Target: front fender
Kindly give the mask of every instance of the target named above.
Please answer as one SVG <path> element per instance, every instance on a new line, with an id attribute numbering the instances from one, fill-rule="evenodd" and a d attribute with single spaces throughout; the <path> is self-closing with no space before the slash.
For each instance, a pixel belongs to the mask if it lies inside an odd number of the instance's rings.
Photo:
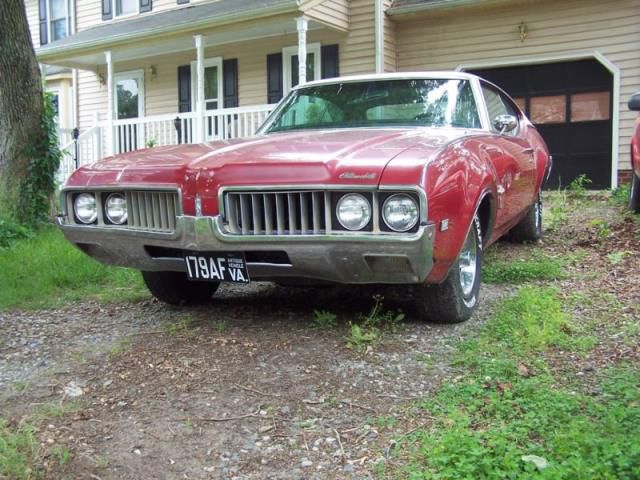
<path id="1" fill-rule="evenodd" d="M 429 282 L 439 282 L 445 279 L 451 266 L 458 256 L 478 208 L 485 197 L 496 198 L 495 185 L 495 175 L 490 161 L 482 155 L 478 142 L 468 141 L 466 145 L 455 145 L 445 151 L 428 165 L 426 175 L 426 189 L 429 207 L 429 221 L 435 224 L 436 231 L 433 251 L 434 267 L 427 280 Z M 494 218 L 493 208 L 485 222 L 485 237 L 489 240 Z"/>

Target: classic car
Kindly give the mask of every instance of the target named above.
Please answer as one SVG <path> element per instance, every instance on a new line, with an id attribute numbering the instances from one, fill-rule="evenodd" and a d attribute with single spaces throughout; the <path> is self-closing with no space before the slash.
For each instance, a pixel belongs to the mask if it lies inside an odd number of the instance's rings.
<path id="1" fill-rule="evenodd" d="M 638 116 L 636 120 L 635 129 L 631 142 L 631 153 L 632 179 L 629 203 L 629 207 L 636 213 L 640 213 L 640 116 Z M 636 111 L 640 112 L 640 92 L 637 92 L 629 99 L 628 106 L 631 111 Z"/>
<path id="2" fill-rule="evenodd" d="M 206 302 L 222 282 L 274 281 L 284 283 L 405 284 L 418 318 L 450 324 L 468 319 L 478 304 L 483 250 L 505 234 L 518 241 L 536 241 L 541 235 L 541 188 L 551 166 L 549 152 L 541 136 L 512 100 L 497 87 L 473 75 L 455 72 L 420 73 L 348 77 L 312 82 L 293 89 L 266 120 L 254 138 L 216 141 L 204 144 L 161 147 L 117 155 L 76 170 L 62 190 L 62 210 L 58 222 L 68 240 L 89 255 L 105 263 L 139 269 L 152 295 L 169 304 Z"/>

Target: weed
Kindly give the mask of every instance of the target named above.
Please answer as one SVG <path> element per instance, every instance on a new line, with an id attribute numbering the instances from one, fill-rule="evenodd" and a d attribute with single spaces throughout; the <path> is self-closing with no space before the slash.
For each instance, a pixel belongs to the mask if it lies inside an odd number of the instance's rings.
<path id="1" fill-rule="evenodd" d="M 316 328 L 324 329 L 328 329 L 335 328 L 337 324 L 336 315 L 331 312 L 323 310 L 313 310 L 313 323 Z"/>
<path id="2" fill-rule="evenodd" d="M 69 449 L 65 446 L 56 446 L 52 448 L 51 453 L 53 455 L 57 458 L 59 465 L 62 466 L 66 464 L 70 458 L 71 454 Z"/>
<path id="3" fill-rule="evenodd" d="M 488 283 L 520 283 L 533 280 L 556 280 L 564 277 L 564 263 L 563 259 L 537 255 L 530 259 L 504 260 L 499 260 L 489 257 L 483 266 L 483 280 Z"/>
<path id="4" fill-rule="evenodd" d="M 215 323 L 215 328 L 217 332 L 221 334 L 225 332 L 227 329 L 227 324 L 224 320 L 220 320 Z"/>
<path id="5" fill-rule="evenodd" d="M 349 322 L 349 333 L 347 337 L 347 343 L 348 347 L 360 352 L 366 351 L 367 347 L 379 341 L 384 331 L 396 332 L 402 328 L 405 316 L 401 310 L 394 311 L 388 310 L 384 310 L 383 297 L 379 295 L 373 296 L 374 304 L 368 314 L 360 316 L 360 323 Z"/>
<path id="6" fill-rule="evenodd" d="M 128 351 L 132 348 L 133 344 L 132 339 L 120 339 L 119 341 L 111 346 L 109 350 L 110 357 L 116 357 L 121 355 Z"/>
<path id="7" fill-rule="evenodd" d="M 611 191 L 611 199 L 614 204 L 622 205 L 626 206 L 629 200 L 630 195 L 631 187 L 630 183 L 626 183 L 619 186 L 615 189 Z"/>
<path id="8" fill-rule="evenodd" d="M 146 141 L 145 146 L 147 148 L 153 148 L 157 145 L 157 141 L 155 138 L 151 138 Z"/>
<path id="9" fill-rule="evenodd" d="M 590 227 L 594 227 L 596 236 L 601 239 L 608 237 L 611 233 L 610 225 L 606 221 L 599 219 L 594 219 L 589 222 Z"/>
<path id="10" fill-rule="evenodd" d="M 354 323 L 350 323 L 350 327 L 349 334 L 347 338 L 347 343 L 348 347 L 360 352 L 365 351 L 368 346 L 371 345 L 379 340 L 381 336 L 381 332 L 378 328 L 371 326 L 361 326 Z"/>
<path id="11" fill-rule="evenodd" d="M 565 191 L 560 190 L 555 194 L 549 196 L 548 206 L 545 210 L 549 215 L 543 215 L 543 221 L 548 223 L 548 229 L 556 231 L 562 224 L 566 223 L 567 213 L 567 196 Z"/>
<path id="12" fill-rule="evenodd" d="M 192 328 L 194 322 L 193 318 L 189 316 L 185 316 L 176 322 L 169 321 L 164 324 L 164 328 L 166 333 L 171 336 L 176 336 L 180 333 L 186 332 Z"/>
<path id="13" fill-rule="evenodd" d="M 29 384 L 29 383 L 25 381 L 16 381 L 15 383 L 14 381 L 13 387 L 16 392 L 21 392 L 25 391 L 28 388 Z"/>
<path id="14" fill-rule="evenodd" d="M 187 418 L 183 425 L 183 429 L 186 434 L 190 434 L 193 433 L 193 425 L 190 419 L 191 418 Z"/>
<path id="15" fill-rule="evenodd" d="M 616 252 L 611 252 L 607 254 L 607 258 L 612 265 L 616 265 L 622 262 L 625 257 L 633 254 L 629 251 L 614 251 Z"/>
<path id="16" fill-rule="evenodd" d="M 583 197 L 586 192 L 587 186 L 593 183 L 591 179 L 585 174 L 582 174 L 577 177 L 571 181 L 567 188 L 574 198 L 579 199 Z"/>
<path id="17" fill-rule="evenodd" d="M 0 418 L 0 478 L 9 478 L 17 480 L 27 480 L 35 478 L 36 475 L 33 469 L 33 463 L 38 453 L 37 444 L 33 432 L 33 427 L 27 424 L 14 428 L 9 427 L 5 421 Z"/>
<path id="18" fill-rule="evenodd" d="M 398 422 L 398 418 L 394 416 L 390 415 L 391 416 L 385 416 L 379 417 L 374 420 L 375 425 L 380 429 L 386 429 L 393 428 Z"/>

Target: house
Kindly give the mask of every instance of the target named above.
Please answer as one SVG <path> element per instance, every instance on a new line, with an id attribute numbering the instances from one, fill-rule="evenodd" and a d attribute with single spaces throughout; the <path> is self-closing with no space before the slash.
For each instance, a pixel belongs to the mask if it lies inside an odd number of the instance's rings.
<path id="1" fill-rule="evenodd" d="M 79 127 L 78 156 L 81 164 L 105 155 L 144 147 L 251 135 L 276 103 L 295 84 L 313 79 L 373 72 L 455 69 L 476 72 L 507 90 L 542 132 L 555 158 L 552 186 L 563 185 L 585 173 L 597 188 L 611 188 L 630 175 L 628 147 L 635 116 L 625 108 L 628 97 L 640 88 L 640 3 L 636 0 L 127 0 L 25 0 L 36 53 L 47 74 L 47 86 L 58 93 L 61 132 L 66 142 L 71 127 Z"/>

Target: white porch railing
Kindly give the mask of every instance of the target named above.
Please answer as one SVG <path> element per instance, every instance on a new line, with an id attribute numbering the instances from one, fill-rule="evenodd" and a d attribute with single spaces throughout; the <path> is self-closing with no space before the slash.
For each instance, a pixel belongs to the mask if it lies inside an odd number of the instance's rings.
<path id="1" fill-rule="evenodd" d="M 113 121 L 113 132 L 114 152 L 119 153 L 131 151 L 153 146 L 174 145 L 182 143 L 197 143 L 201 138 L 205 141 L 251 137 L 276 105 L 260 105 L 254 106 L 219 109 L 206 111 L 202 124 L 203 133 L 198 135 L 199 122 L 197 113 L 193 112 L 174 115 L 162 115 L 122 120 Z"/>
<path id="2" fill-rule="evenodd" d="M 253 136 L 258 128 L 275 107 L 275 105 L 259 105 L 254 106 L 220 109 L 206 111 L 201 123 L 196 112 L 150 116 L 139 118 L 113 121 L 113 152 L 117 154 L 155 146 L 173 145 Z M 63 157 L 58 176 L 59 181 L 64 182 L 76 167 L 97 161 L 107 155 L 106 142 L 102 142 L 108 125 L 96 123 L 96 125 L 80 134 L 76 143 L 73 139 L 71 129 L 59 129 L 59 143 L 63 152 Z M 201 124 L 202 132 L 197 131 Z"/>
<path id="3" fill-rule="evenodd" d="M 85 164 L 95 161 L 103 156 L 102 143 L 102 128 L 99 126 L 94 126 L 84 131 L 78 136 L 77 141 L 72 138 L 69 142 L 61 146 L 62 157 L 60 167 L 57 174 L 57 180 L 62 184 L 76 168 Z"/>

